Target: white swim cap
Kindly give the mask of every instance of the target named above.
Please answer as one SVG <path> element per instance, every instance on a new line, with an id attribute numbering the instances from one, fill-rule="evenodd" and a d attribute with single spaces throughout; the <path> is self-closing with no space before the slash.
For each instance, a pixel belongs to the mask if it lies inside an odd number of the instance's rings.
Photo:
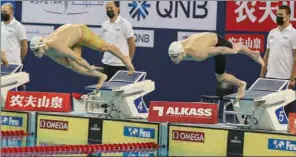
<path id="1" fill-rule="evenodd" d="M 184 49 L 181 43 L 177 41 L 175 41 L 171 43 L 169 47 L 169 55 L 177 55 L 181 53 L 184 53 Z"/>
<path id="2" fill-rule="evenodd" d="M 45 44 L 41 36 L 34 36 L 31 41 L 30 44 L 30 48 L 32 52 L 33 50 L 33 52 L 37 50 L 39 48 L 45 45 Z"/>

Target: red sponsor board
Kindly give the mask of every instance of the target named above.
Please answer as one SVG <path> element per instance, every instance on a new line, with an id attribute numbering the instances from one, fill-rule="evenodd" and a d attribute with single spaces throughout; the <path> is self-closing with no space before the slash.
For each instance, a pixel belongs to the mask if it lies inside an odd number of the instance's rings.
<path id="1" fill-rule="evenodd" d="M 60 121 L 54 120 L 40 119 L 39 126 L 40 129 L 46 129 L 55 130 L 68 131 L 68 121 Z"/>
<path id="2" fill-rule="evenodd" d="M 240 43 L 246 46 L 252 50 L 258 50 L 263 53 L 265 49 L 265 36 L 262 34 L 226 34 L 224 38 L 232 43 Z"/>
<path id="3" fill-rule="evenodd" d="M 279 6 L 284 4 L 290 6 L 291 10 L 291 21 L 293 25 L 296 25 L 296 13 L 294 10 L 296 6 L 296 2 L 294 1 L 227 1 L 226 14 L 226 30 L 229 31 L 255 31 L 268 32 L 272 29 L 277 27 L 276 22 L 276 12 Z"/>
<path id="4" fill-rule="evenodd" d="M 187 123 L 212 124 L 214 124 L 218 123 L 218 106 L 219 105 L 210 103 L 188 102 L 178 102 L 156 101 L 151 101 L 150 104 L 150 108 L 148 117 L 148 121 L 161 122 L 166 122 Z"/>
<path id="5" fill-rule="evenodd" d="M 66 93 L 58 93 L 38 92 L 17 91 L 9 91 L 7 95 L 6 103 L 5 105 L 5 109 L 11 110 L 26 111 L 34 111 L 53 112 L 70 112 L 72 109 L 71 103 L 70 94 Z"/>
<path id="6" fill-rule="evenodd" d="M 289 133 L 292 134 L 296 135 L 296 113 L 289 113 L 289 117 L 288 130 Z"/>
<path id="7" fill-rule="evenodd" d="M 172 140 L 186 141 L 193 142 L 199 142 L 204 143 L 205 139 L 205 133 L 203 132 L 197 132 L 187 131 L 177 130 L 173 130 L 172 133 Z"/>

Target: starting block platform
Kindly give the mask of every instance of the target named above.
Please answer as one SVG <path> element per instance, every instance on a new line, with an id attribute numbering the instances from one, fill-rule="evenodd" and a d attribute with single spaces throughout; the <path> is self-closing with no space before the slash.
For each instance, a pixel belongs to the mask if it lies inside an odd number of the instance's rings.
<path id="1" fill-rule="evenodd" d="M 225 104 L 224 109 L 223 118 L 223 122 L 227 125 L 233 126 L 246 127 L 252 129 L 262 130 L 279 131 L 287 130 L 288 119 L 284 109 L 286 105 L 295 100 L 295 91 L 288 89 L 289 80 L 284 80 L 270 79 L 258 78 L 252 85 L 249 89 L 245 91 L 245 97 L 237 101 L 236 98 L 236 93 L 230 95 L 224 96 L 224 100 L 225 99 L 231 100 L 233 107 L 234 111 L 227 111 L 227 107 L 232 104 Z M 231 123 L 226 122 L 226 115 L 236 115 L 239 121 L 239 124 Z"/>
<path id="2" fill-rule="evenodd" d="M 21 72 L 23 65 L 21 64 L 9 64 L 7 67 L 2 64 L 1 65 L 1 95 L 4 101 L 5 100 L 6 100 L 7 93 L 8 91 L 16 88 L 30 81 L 29 74 L 25 72 Z"/>
<path id="3" fill-rule="evenodd" d="M 151 92 L 155 90 L 155 85 L 154 81 L 148 80 L 145 79 L 147 73 L 145 72 L 136 71 L 133 75 L 128 75 L 128 71 L 120 70 L 108 81 L 104 83 L 101 89 L 99 90 L 96 89 L 96 85 L 91 85 L 84 88 L 87 90 L 94 91 L 84 96 L 82 102 L 80 99 L 80 106 L 85 106 L 85 112 L 90 113 L 98 114 L 99 116 L 106 115 L 113 118 L 147 118 L 149 110 L 146 104 L 143 99 L 144 96 Z M 75 101 L 73 106 L 77 106 L 77 100 L 75 105 Z"/>

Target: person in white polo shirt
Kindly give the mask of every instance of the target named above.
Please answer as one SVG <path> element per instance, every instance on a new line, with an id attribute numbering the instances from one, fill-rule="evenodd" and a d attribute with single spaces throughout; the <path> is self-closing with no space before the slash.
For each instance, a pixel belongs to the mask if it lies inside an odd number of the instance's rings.
<path id="1" fill-rule="evenodd" d="M 287 6 L 283 5 L 278 8 L 277 13 L 277 21 L 278 27 L 271 30 L 269 33 L 267 40 L 267 44 L 266 48 L 267 48 L 264 58 L 265 64 L 266 66 L 262 67 L 260 77 L 263 77 L 277 79 L 283 79 L 290 80 L 289 87 L 291 89 L 295 88 L 296 70 L 296 31 L 290 22 L 291 13 L 291 9 Z"/>
<path id="2" fill-rule="evenodd" d="M 277 14 L 277 20 L 278 27 L 271 30 L 269 33 L 267 40 L 267 44 L 266 48 L 267 48 L 264 58 L 265 64 L 266 66 L 261 67 L 261 72 L 260 77 L 263 78 L 263 77 L 275 79 L 282 79 L 289 80 L 289 89 L 295 89 L 296 69 L 296 31 L 290 22 L 291 14 L 291 10 L 289 6 L 282 6 L 278 7 Z M 288 117 L 290 112 L 296 112 L 296 101 L 294 101 L 285 106 L 285 112 Z"/>
<path id="3" fill-rule="evenodd" d="M 102 29 L 103 33 L 102 36 L 106 41 L 115 45 L 122 51 L 123 55 L 128 56 L 129 56 L 131 60 L 133 59 L 135 52 L 136 47 L 135 44 L 134 34 L 132 26 L 129 21 L 119 15 L 120 11 L 120 5 L 119 1 L 108 1 L 106 4 L 106 13 L 109 18 L 109 19 L 103 22 L 102 25 Z M 102 62 L 103 64 L 104 72 L 108 77 L 109 80 L 118 70 L 126 70 L 126 68 L 122 62 L 121 60 L 120 60 L 115 56 L 108 52 L 105 52 L 103 56 Z"/>
<path id="4" fill-rule="evenodd" d="M 12 4 L 10 3 L 6 3 L 1 6 L 1 17 L 2 21 L 1 26 L 1 49 L 5 54 L 9 63 L 12 64 L 21 64 L 27 53 L 28 48 L 27 37 L 25 29 L 23 25 L 18 21 L 14 18 L 14 8 Z"/>

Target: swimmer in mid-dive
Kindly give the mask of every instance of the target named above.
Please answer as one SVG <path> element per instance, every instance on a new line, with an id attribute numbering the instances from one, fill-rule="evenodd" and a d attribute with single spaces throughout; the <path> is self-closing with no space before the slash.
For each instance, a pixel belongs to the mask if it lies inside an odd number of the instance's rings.
<path id="1" fill-rule="evenodd" d="M 8 66 L 8 61 L 4 52 L 1 51 L 1 55 L 0 53 L 1 57 L 1 63 L 2 63 L 6 66 Z"/>
<path id="2" fill-rule="evenodd" d="M 236 97 L 238 100 L 244 97 L 246 85 L 247 85 L 245 81 L 240 80 L 234 76 L 230 74 L 226 73 L 226 55 L 233 55 L 241 52 L 242 53 L 250 57 L 257 62 L 262 66 L 265 64 L 261 56 L 259 51 L 253 51 L 243 45 L 239 44 L 233 44 L 228 41 L 224 39 L 219 35 L 215 33 L 207 32 L 199 33 L 193 35 L 186 39 L 180 41 L 176 41 L 172 42 L 169 48 L 169 55 L 171 59 L 175 64 L 179 64 L 183 60 L 193 60 L 199 62 L 211 57 L 215 57 L 215 68 L 217 80 L 221 82 L 225 82 L 229 83 L 238 87 L 238 91 Z"/>
<path id="3" fill-rule="evenodd" d="M 42 38 L 43 37 L 37 36 L 33 37 L 30 44 L 30 50 L 34 53 L 36 57 L 40 58 L 44 55 L 49 57 L 56 62 L 74 71 L 83 75 L 94 77 L 98 77 L 99 81 L 96 87 L 98 89 L 100 89 L 107 78 L 107 75 L 96 70 L 103 70 L 99 67 L 91 66 L 88 62 L 81 57 L 81 50 L 83 45 L 94 50 L 105 52 L 107 51 L 112 53 L 112 54 L 120 59 L 126 66 L 129 71 L 129 75 L 133 74 L 135 70 L 130 58 L 128 56 L 124 56 L 118 48 L 114 45 L 110 44 L 106 42 L 101 38 L 89 29 L 86 25 L 82 24 L 67 24 L 62 26 L 57 29 L 52 33 L 46 37 Z"/>

